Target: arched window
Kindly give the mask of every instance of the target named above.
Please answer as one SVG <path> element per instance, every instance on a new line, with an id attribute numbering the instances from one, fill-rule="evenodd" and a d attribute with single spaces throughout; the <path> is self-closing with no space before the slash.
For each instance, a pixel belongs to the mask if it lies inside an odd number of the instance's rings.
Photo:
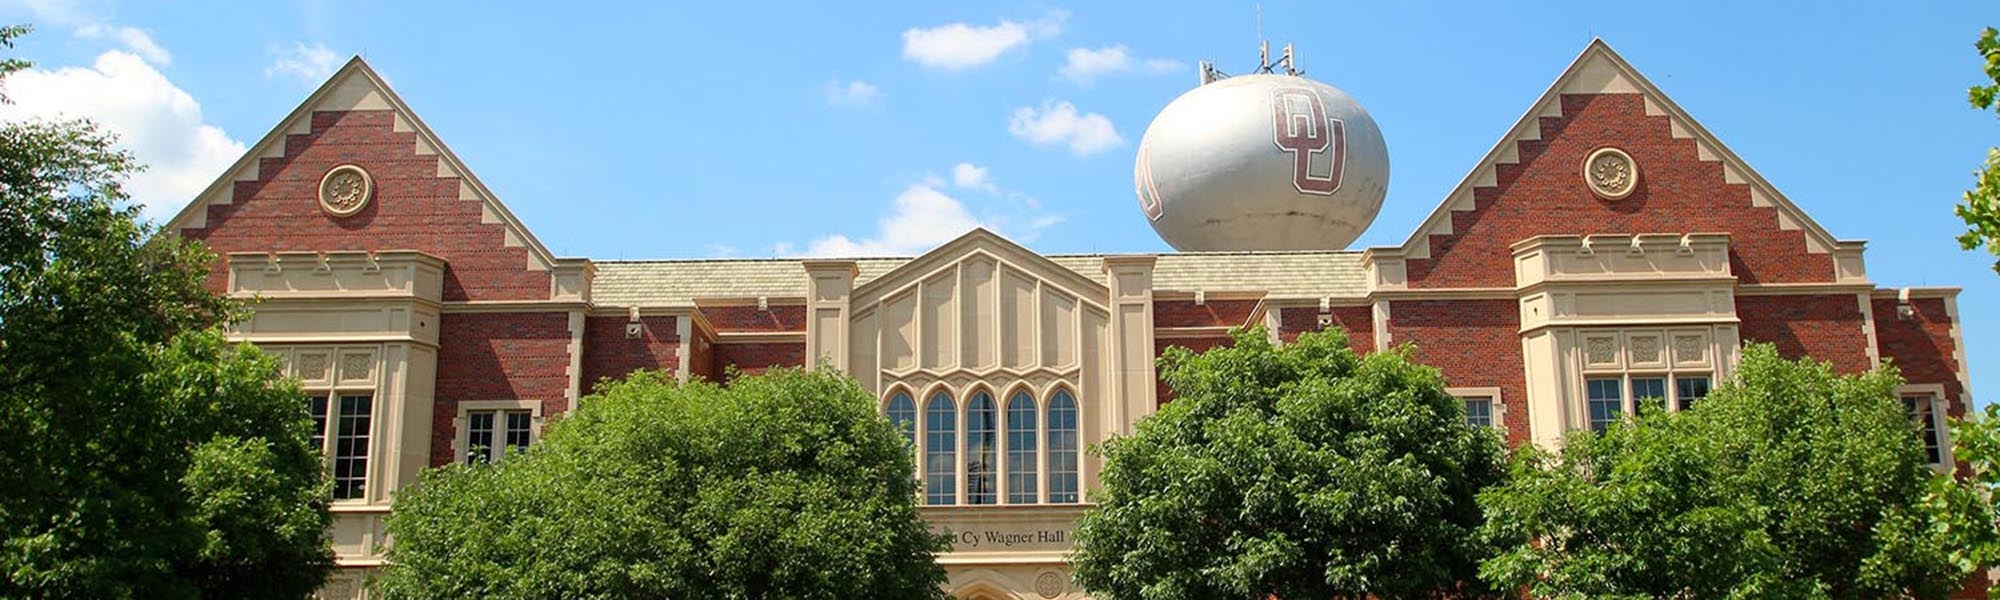
<path id="1" fill-rule="evenodd" d="M 925 498 L 927 504 L 938 505 L 955 504 L 957 487 L 956 470 L 956 405 L 948 393 L 940 391 L 928 401 L 925 411 Z"/>
<path id="2" fill-rule="evenodd" d="M 1048 501 L 1052 503 L 1079 503 L 1079 465 L 1078 412 L 1074 397 L 1066 390 L 1059 390 L 1052 397 L 1047 407 L 1046 424 L 1048 452 Z"/>
<path id="3" fill-rule="evenodd" d="M 904 437 L 906 441 L 914 447 L 917 415 L 914 403 L 910 395 L 906 392 L 899 391 L 890 400 L 886 407 L 886 416 L 891 423 Z"/>
<path id="4" fill-rule="evenodd" d="M 966 435 L 966 456 L 967 504 L 997 504 L 997 416 L 992 396 L 985 392 L 979 392 L 972 397 L 967 406 Z"/>
<path id="5" fill-rule="evenodd" d="M 1009 398 L 1006 410 L 1006 468 L 1008 488 L 1007 502 L 1011 504 L 1029 504 L 1038 502 L 1038 418 L 1034 400 L 1026 391 L 1019 391 Z"/>

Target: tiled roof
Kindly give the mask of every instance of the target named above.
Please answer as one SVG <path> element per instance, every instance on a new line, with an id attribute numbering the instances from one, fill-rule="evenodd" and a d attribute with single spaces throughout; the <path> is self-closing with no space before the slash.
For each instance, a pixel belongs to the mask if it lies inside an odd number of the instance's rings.
<path id="1" fill-rule="evenodd" d="M 598 261 L 592 292 L 594 301 L 601 306 L 658 306 L 687 304 L 698 298 L 798 298 L 807 295 L 807 278 L 800 259 L 695 259 L 683 260 Z M 1262 291 L 1275 298 L 1359 297 L 1366 294 L 1366 277 L 1357 252 L 1215 252 L 1158 254 L 1154 275 L 1154 289 L 1169 291 Z M 1049 260 L 1103 284 L 1106 279 L 1100 267 L 1105 254 L 1048 255 Z M 911 258 L 854 258 L 859 271 L 856 286 L 871 281 L 912 260 Z"/>

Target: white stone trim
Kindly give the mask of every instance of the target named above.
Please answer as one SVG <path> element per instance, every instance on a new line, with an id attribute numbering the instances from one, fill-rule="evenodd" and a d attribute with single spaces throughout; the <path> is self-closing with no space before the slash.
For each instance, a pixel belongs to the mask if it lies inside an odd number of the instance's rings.
<path id="1" fill-rule="evenodd" d="M 459 402 L 454 420 L 455 437 L 451 447 L 451 463 L 456 464 L 462 463 L 465 453 L 469 451 L 469 414 L 475 412 L 500 411 L 529 411 L 531 416 L 530 445 L 539 440 L 545 420 L 541 400 L 477 400 Z M 495 436 L 502 435 L 503 422 L 495 421 Z M 505 445 L 496 443 L 497 448 Z"/>
<path id="2" fill-rule="evenodd" d="M 1508 430 L 1505 419 L 1506 413 L 1506 405 L 1503 399 L 1502 387 L 1447 387 L 1446 392 L 1456 398 L 1486 397 L 1491 399 L 1492 405 L 1492 427 L 1498 430 L 1504 437 Z"/>
<path id="3" fill-rule="evenodd" d="M 1927 396 L 1930 401 L 1930 418 L 1938 434 L 1941 462 L 1929 464 L 1937 472 L 1950 473 L 1956 463 L 1948 411 L 1950 404 L 1944 385 L 1935 383 L 1926 384 L 1908 384 L 1897 387 L 1895 391 L 1898 407 L 1902 409 L 1902 400 L 1907 396 Z"/>

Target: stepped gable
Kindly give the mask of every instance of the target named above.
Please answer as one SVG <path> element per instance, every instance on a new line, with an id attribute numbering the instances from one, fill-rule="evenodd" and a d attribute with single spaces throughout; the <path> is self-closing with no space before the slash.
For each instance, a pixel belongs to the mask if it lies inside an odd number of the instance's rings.
<path id="1" fill-rule="evenodd" d="M 1839 278 L 1836 254 L 1858 253 L 1862 243 L 1837 241 L 1602 41 L 1593 41 L 1509 132 L 1401 247 L 1372 249 L 1381 258 L 1406 258 L 1408 288 L 1512 287 L 1511 245 L 1537 235 L 1572 235 L 1717 232 L 1732 234 L 1731 268 L 1744 284 L 1832 283 Z M 1622 198 L 1606 199 L 1586 183 L 1585 159 L 1605 147 L 1625 152 L 1638 169 L 1637 183 Z"/>
<path id="2" fill-rule="evenodd" d="M 551 268 L 557 261 L 358 55 L 345 65 L 169 223 L 165 229 L 204 242 L 222 255 L 238 252 L 418 250 L 447 260 L 443 294 L 444 301 L 543 300 L 552 298 Z M 350 164 L 365 170 L 374 190 L 353 214 L 343 216 L 321 203 L 321 184 L 333 169 Z M 226 285 L 226 261 L 218 261 L 211 275 L 210 286 L 221 291 Z"/>

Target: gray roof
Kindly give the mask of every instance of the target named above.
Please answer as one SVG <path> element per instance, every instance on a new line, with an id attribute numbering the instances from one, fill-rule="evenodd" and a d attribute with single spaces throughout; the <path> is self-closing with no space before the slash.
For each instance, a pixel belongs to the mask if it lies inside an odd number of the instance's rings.
<path id="1" fill-rule="evenodd" d="M 664 306 L 689 304 L 698 298 L 803 298 L 807 292 L 807 280 L 801 259 L 718 259 L 598 261 L 592 292 L 595 303 L 606 306 Z M 1262 291 L 1275 298 L 1359 297 L 1366 294 L 1366 277 L 1358 252 L 1241 252 L 1173 253 L 1157 255 L 1154 277 L 1155 290 L 1193 292 Z M 1106 254 L 1048 255 L 1049 260 L 1102 284 L 1106 281 L 1100 265 Z M 912 260 L 907 257 L 854 258 L 859 271 L 856 286 L 873 280 Z"/>

